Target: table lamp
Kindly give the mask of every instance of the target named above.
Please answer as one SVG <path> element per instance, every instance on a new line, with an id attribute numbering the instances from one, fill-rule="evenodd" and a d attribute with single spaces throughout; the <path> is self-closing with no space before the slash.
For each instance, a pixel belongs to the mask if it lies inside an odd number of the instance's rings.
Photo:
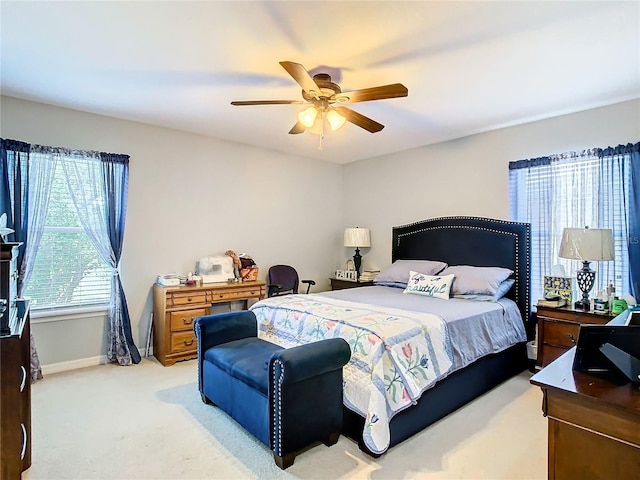
<path id="1" fill-rule="evenodd" d="M 344 234 L 344 247 L 356 247 L 355 254 L 353 257 L 355 269 L 357 273 L 358 279 L 360 275 L 361 260 L 362 258 L 359 251 L 359 247 L 370 247 L 370 234 L 369 229 L 356 227 L 354 228 L 346 228 Z"/>
<path id="2" fill-rule="evenodd" d="M 591 270 L 589 263 L 592 261 L 610 261 L 614 259 L 614 249 L 612 229 L 591 229 L 586 227 L 584 228 L 566 228 L 564 229 L 559 252 L 559 257 L 569 259 L 581 260 L 583 263 L 583 267 L 575 273 L 578 286 L 582 292 L 582 299 L 576 302 L 574 306 L 581 309 L 586 310 L 590 310 L 589 293 L 594 284 L 595 278 L 595 271 Z"/>

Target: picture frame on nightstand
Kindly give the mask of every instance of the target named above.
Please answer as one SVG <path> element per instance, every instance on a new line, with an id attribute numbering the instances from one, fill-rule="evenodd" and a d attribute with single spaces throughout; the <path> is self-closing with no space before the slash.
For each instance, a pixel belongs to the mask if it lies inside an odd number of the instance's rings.
<path id="1" fill-rule="evenodd" d="M 355 270 L 336 270 L 335 274 L 335 278 L 338 279 L 350 281 L 357 282 L 357 271 Z"/>
<path id="2" fill-rule="evenodd" d="M 556 297 L 565 300 L 567 305 L 571 305 L 573 296 L 573 280 L 571 277 L 549 276 L 544 276 L 543 292 L 545 298 Z"/>

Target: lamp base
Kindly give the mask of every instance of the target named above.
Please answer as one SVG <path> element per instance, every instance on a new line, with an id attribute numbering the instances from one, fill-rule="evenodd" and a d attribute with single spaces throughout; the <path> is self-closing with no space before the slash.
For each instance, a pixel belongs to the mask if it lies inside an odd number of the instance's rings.
<path id="1" fill-rule="evenodd" d="M 590 301 L 588 301 L 585 303 L 583 299 L 576 301 L 574 304 L 574 308 L 577 309 L 587 311 L 591 310 L 590 309 Z"/>
<path id="2" fill-rule="evenodd" d="M 581 309 L 586 311 L 590 311 L 590 306 L 589 293 L 594 284 L 595 278 L 595 271 L 590 269 L 588 261 L 583 261 L 583 269 L 576 271 L 576 278 L 579 288 L 582 292 L 582 299 L 578 300 L 574 305 L 576 309 Z"/>
<path id="3" fill-rule="evenodd" d="M 355 254 L 353 257 L 354 263 L 354 267 L 356 271 L 356 279 L 358 280 L 360 276 L 360 272 L 362 256 L 361 257 L 359 249 L 360 248 L 356 247 Z"/>

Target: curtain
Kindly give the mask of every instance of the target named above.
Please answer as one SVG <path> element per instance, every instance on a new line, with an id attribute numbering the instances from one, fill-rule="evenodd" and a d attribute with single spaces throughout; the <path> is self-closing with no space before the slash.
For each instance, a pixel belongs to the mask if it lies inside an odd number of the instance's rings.
<path id="1" fill-rule="evenodd" d="M 28 198 L 27 209 L 29 220 L 27 224 L 26 246 L 19 273 L 19 279 L 18 294 L 21 296 L 29 282 L 35 261 L 36 254 L 43 234 L 51 192 L 51 188 L 57 162 L 54 162 L 42 147 L 32 144 L 29 156 L 29 179 L 27 183 Z"/>
<path id="2" fill-rule="evenodd" d="M 597 271 L 595 291 L 605 288 L 609 280 L 613 281 L 618 293 L 628 293 L 632 291 L 630 276 L 630 241 L 631 215 L 629 203 L 633 191 L 628 156 L 602 156 L 602 150 L 594 149 L 509 163 L 510 200 L 511 216 L 513 220 L 531 223 L 532 249 L 532 298 L 542 298 L 543 276 L 552 274 L 553 267 L 558 264 L 563 266 L 567 276 L 573 276 L 573 272 L 581 268 L 578 261 L 558 258 L 558 253 L 564 227 L 576 227 L 609 228 L 613 230 L 615 245 L 615 258 L 613 262 L 600 262 L 591 266 Z"/>
<path id="3" fill-rule="evenodd" d="M 133 340 L 127 304 L 118 269 L 121 253 L 125 219 L 128 179 L 128 156 L 94 152 L 60 151 L 59 159 L 63 167 L 73 202 L 77 210 L 82 226 L 101 256 L 113 269 L 109 310 L 109 325 L 107 357 L 109 361 L 125 365 L 140 363 L 141 358 Z"/>
<path id="4" fill-rule="evenodd" d="M 36 252 L 41 239 L 49 196 L 52 176 L 55 165 L 37 155 L 34 160 L 29 144 L 12 140 L 0 139 L 1 144 L 0 177 L 0 212 L 7 213 L 7 227 L 14 229 L 13 241 L 22 242 L 17 259 L 18 278 L 17 283 L 17 295 L 21 296 L 28 282 Z M 33 334 L 30 335 L 30 374 L 32 382 L 43 378 Z"/>
<path id="5" fill-rule="evenodd" d="M 628 248 L 629 270 L 629 281 L 632 294 L 639 303 L 640 301 L 640 142 L 635 144 L 620 145 L 616 147 L 610 147 L 601 151 L 599 155 L 604 164 L 616 165 L 616 168 L 626 168 L 630 189 L 627 208 L 628 214 L 628 227 L 625 240 Z"/>

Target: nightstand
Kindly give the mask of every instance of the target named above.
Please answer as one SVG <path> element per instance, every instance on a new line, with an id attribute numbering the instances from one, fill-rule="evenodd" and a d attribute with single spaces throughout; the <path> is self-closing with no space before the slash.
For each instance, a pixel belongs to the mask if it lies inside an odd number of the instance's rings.
<path id="1" fill-rule="evenodd" d="M 571 307 L 553 307 L 537 306 L 538 336 L 538 351 L 536 364 L 543 368 L 575 345 L 577 341 L 580 324 L 606 324 L 616 316 L 608 313 L 603 314 L 575 309 Z"/>
<path id="2" fill-rule="evenodd" d="M 331 290 L 337 290 L 353 288 L 366 286 L 370 286 L 374 285 L 373 281 L 357 281 L 357 282 L 341 279 L 334 278 L 330 278 L 331 286 Z"/>

